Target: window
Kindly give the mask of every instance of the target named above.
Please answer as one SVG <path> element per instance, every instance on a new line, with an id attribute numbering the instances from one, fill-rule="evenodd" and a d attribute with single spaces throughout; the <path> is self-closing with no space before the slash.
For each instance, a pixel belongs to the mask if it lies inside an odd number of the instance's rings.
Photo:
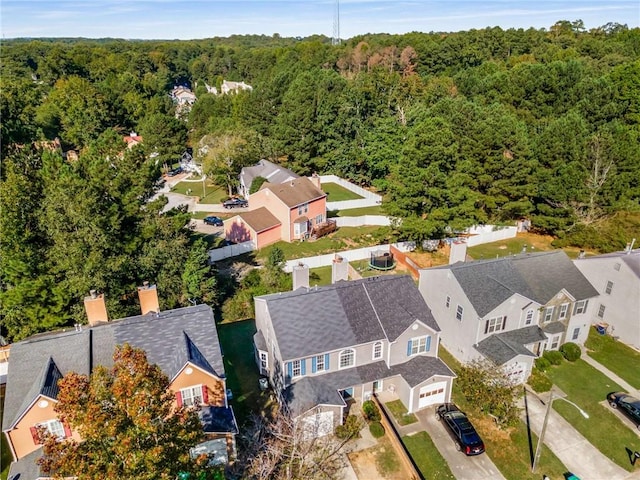
<path id="1" fill-rule="evenodd" d="M 298 214 L 301 215 L 308 212 L 308 203 L 304 203 L 304 204 L 298 206 Z"/>
<path id="2" fill-rule="evenodd" d="M 621 264 L 619 263 L 615 263 L 614 266 L 614 270 L 619 271 L 620 269 Z"/>
<path id="3" fill-rule="evenodd" d="M 606 287 L 605 289 L 605 293 L 607 294 L 611 294 L 613 286 L 613 282 L 611 281 L 607 281 Z"/>
<path id="4" fill-rule="evenodd" d="M 457 305 L 456 314 L 456 319 L 460 321 L 462 321 L 463 317 L 463 308 L 461 305 Z"/>
<path id="5" fill-rule="evenodd" d="M 315 221 L 316 225 L 321 224 L 323 221 L 323 215 L 321 214 L 317 216 L 316 217 Z"/>
<path id="6" fill-rule="evenodd" d="M 429 336 L 420 337 L 414 338 L 408 341 L 407 352 L 407 356 L 415 355 L 420 353 L 424 353 L 430 350 L 430 345 L 431 337 Z"/>
<path id="7" fill-rule="evenodd" d="M 570 304 L 566 303 L 560 306 L 559 314 L 558 318 L 559 320 L 566 319 L 568 311 L 569 305 Z"/>
<path id="8" fill-rule="evenodd" d="M 292 377 L 302 376 L 301 375 L 301 360 L 294 360 L 292 363 Z"/>
<path id="9" fill-rule="evenodd" d="M 268 367 L 268 356 L 266 352 L 262 352 L 262 350 L 259 355 L 260 355 L 260 361 L 262 370 L 263 369 L 267 369 Z"/>
<path id="10" fill-rule="evenodd" d="M 376 342 L 373 346 L 373 359 L 377 359 L 382 358 L 382 349 L 383 347 L 382 342 Z"/>
<path id="11" fill-rule="evenodd" d="M 65 430 L 63 424 L 59 420 L 56 419 L 43 422 L 37 425 L 39 427 L 44 427 L 48 432 L 50 434 L 59 438 L 65 438 Z"/>
<path id="12" fill-rule="evenodd" d="M 572 340 L 577 340 L 579 336 L 580 330 L 579 326 L 578 328 L 573 329 Z"/>
<path id="13" fill-rule="evenodd" d="M 553 316 L 554 308 L 553 306 L 551 307 L 547 307 L 545 310 L 544 318 L 544 322 L 550 322 Z"/>
<path id="14" fill-rule="evenodd" d="M 496 317 L 488 319 L 485 324 L 485 334 L 493 333 L 504 329 L 506 324 L 506 316 L 499 316 L 501 317 Z"/>
<path id="15" fill-rule="evenodd" d="M 533 309 L 529 309 L 526 314 L 525 323 L 525 325 L 529 325 L 532 323 L 534 315 L 534 311 Z"/>
<path id="16" fill-rule="evenodd" d="M 585 313 L 587 309 L 588 301 L 589 300 L 583 300 L 575 303 L 573 313 L 574 315 L 579 314 Z"/>
<path id="17" fill-rule="evenodd" d="M 202 386 L 193 386 L 195 387 L 190 387 L 180 390 L 182 401 L 182 405 L 189 406 L 194 406 L 199 405 L 203 403 Z"/>
<path id="18" fill-rule="evenodd" d="M 315 365 L 316 363 L 315 371 L 317 372 L 326 370 L 325 369 L 325 356 L 323 355 L 319 355 L 315 357 Z"/>
<path id="19" fill-rule="evenodd" d="M 550 349 L 557 349 L 559 344 L 560 338 L 560 336 L 558 335 L 553 337 L 552 336 L 551 345 Z"/>
<path id="20" fill-rule="evenodd" d="M 449 308 L 450 307 L 450 303 L 451 299 L 450 296 L 446 296 L 446 300 L 445 304 L 446 308 Z"/>
<path id="21" fill-rule="evenodd" d="M 355 362 L 355 351 L 351 349 L 347 350 L 343 350 L 340 354 L 339 363 L 339 368 L 345 368 L 353 366 Z"/>
<path id="22" fill-rule="evenodd" d="M 600 303 L 598 314 L 597 314 L 599 318 L 603 319 L 604 318 L 605 310 L 606 309 L 605 305 L 601 304 Z"/>
<path id="23" fill-rule="evenodd" d="M 294 223 L 294 236 L 298 237 L 301 236 L 307 232 L 307 222 L 304 221 L 299 223 Z"/>

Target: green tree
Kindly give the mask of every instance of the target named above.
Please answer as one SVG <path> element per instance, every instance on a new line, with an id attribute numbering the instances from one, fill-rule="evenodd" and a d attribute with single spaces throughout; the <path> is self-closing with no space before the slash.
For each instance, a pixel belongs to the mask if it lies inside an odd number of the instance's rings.
<path id="1" fill-rule="evenodd" d="M 179 160 L 186 147 L 187 137 L 187 129 L 185 123 L 171 115 L 162 113 L 154 113 L 145 117 L 139 124 L 139 132 L 143 137 L 145 149 L 147 153 L 158 161 L 160 165 L 166 165 L 170 167 L 172 164 Z"/>
<path id="2" fill-rule="evenodd" d="M 263 184 L 267 181 L 267 179 L 261 176 L 259 176 L 253 179 L 250 187 L 249 194 L 252 194 L 258 191 Z"/>
<path id="3" fill-rule="evenodd" d="M 89 377 L 72 371 L 59 381 L 58 401 L 54 409 L 62 422 L 66 423 L 82 437 L 81 441 L 70 439 L 61 441 L 49 435 L 44 444 L 44 455 L 39 462 L 45 472 L 60 476 L 93 479 L 115 478 L 128 479 L 175 479 L 179 472 L 196 472 L 204 470 L 200 462 L 190 458 L 189 449 L 202 440 L 204 435 L 197 412 L 187 407 L 175 408 L 175 396 L 169 388 L 170 381 L 157 365 L 149 364 L 144 351 L 125 345 L 115 349 L 112 368 L 97 366 Z"/>
<path id="4" fill-rule="evenodd" d="M 213 306 L 217 305 L 217 301 L 216 278 L 214 269 L 210 264 L 208 250 L 206 241 L 202 238 L 197 238 L 191 246 L 182 276 L 183 286 L 183 294 L 187 301 L 192 302 L 203 302 Z"/>

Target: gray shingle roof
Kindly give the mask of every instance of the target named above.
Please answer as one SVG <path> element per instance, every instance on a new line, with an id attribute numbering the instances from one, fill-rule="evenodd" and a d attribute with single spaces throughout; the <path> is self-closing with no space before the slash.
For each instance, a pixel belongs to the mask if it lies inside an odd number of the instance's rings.
<path id="1" fill-rule="evenodd" d="M 502 365 L 519 355 L 523 355 L 535 357 L 536 355 L 524 346 L 541 341 L 545 341 L 547 338 L 542 330 L 538 326 L 534 325 L 519 329 L 492 335 L 478 343 L 475 347 L 480 353 L 491 360 L 498 365 Z"/>
<path id="2" fill-rule="evenodd" d="M 418 319 L 436 332 L 441 330 L 410 276 L 380 276 L 319 287 L 258 297 L 266 301 L 282 358 L 286 361 L 384 339 L 393 341 Z"/>
<path id="3" fill-rule="evenodd" d="M 544 305 L 559 292 L 564 289 L 577 300 L 581 300 L 597 296 L 598 292 L 594 288 L 562 250 L 548 252 L 530 253 L 483 261 L 461 262 L 445 267 L 436 267 L 443 269 L 450 269 L 455 276 L 477 313 L 483 317 L 514 294 L 518 294 Z"/>
<path id="4" fill-rule="evenodd" d="M 172 379 L 188 360 L 219 377 L 224 377 L 224 367 L 212 310 L 208 305 L 198 305 L 148 315 L 131 317 L 106 323 L 93 327 L 85 327 L 80 331 L 57 332 L 34 337 L 12 344 L 2 425 L 4 429 L 11 428 L 39 393 L 47 392 L 54 399 L 58 389 L 49 384 L 56 375 L 53 364 L 62 375 L 71 371 L 89 375 L 90 369 L 98 365 L 111 366 L 114 346 L 126 343 L 146 351 L 149 362 L 156 364 Z"/>
<path id="5" fill-rule="evenodd" d="M 298 415 L 319 404 L 334 405 L 340 406 L 345 404 L 338 391 L 354 386 L 401 375 L 408 384 L 413 387 L 436 375 L 450 377 L 456 376 L 438 357 L 417 356 L 407 362 L 395 365 L 389 368 L 385 361 L 370 363 L 356 367 L 311 377 L 305 377 L 289 386 L 284 393 L 284 398 L 293 414 Z"/>
<path id="6" fill-rule="evenodd" d="M 634 249 L 627 253 L 626 251 L 619 252 L 615 252 L 606 254 L 594 256 L 589 256 L 581 259 L 577 259 L 576 262 L 583 262 L 593 260 L 605 259 L 609 258 L 616 259 L 616 258 L 624 262 L 632 271 L 640 279 L 640 249 Z"/>
<path id="7" fill-rule="evenodd" d="M 557 334 L 565 331 L 565 325 L 558 321 L 555 322 L 552 322 L 543 326 L 543 331 L 546 333 L 553 334 Z"/>
<path id="8" fill-rule="evenodd" d="M 277 184 L 285 182 L 292 179 L 299 178 L 299 176 L 290 170 L 264 159 L 261 159 L 256 165 L 243 168 L 240 175 L 245 186 L 249 189 L 254 179 L 259 176 L 267 179 L 270 183 Z"/>
<path id="9" fill-rule="evenodd" d="M 200 408 L 198 414 L 205 433 L 231 433 L 236 434 L 239 432 L 234 414 L 232 408 L 228 407 L 212 406 L 205 406 Z"/>
<path id="10" fill-rule="evenodd" d="M 40 467 L 36 463 L 43 454 L 42 448 L 39 448 L 34 451 L 21 458 L 21 459 L 15 462 L 11 463 L 7 479 L 31 480 L 35 480 L 42 477 L 44 478 L 48 478 L 48 476 L 42 474 Z"/>

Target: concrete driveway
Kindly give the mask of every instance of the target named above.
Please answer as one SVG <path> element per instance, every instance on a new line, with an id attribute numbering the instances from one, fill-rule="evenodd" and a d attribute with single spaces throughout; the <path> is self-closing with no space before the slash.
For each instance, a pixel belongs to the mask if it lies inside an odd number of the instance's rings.
<path id="1" fill-rule="evenodd" d="M 622 412 L 620 408 L 615 409 L 610 406 L 609 402 L 605 400 L 599 403 L 610 411 L 619 418 L 621 422 L 628 426 L 634 433 L 640 437 L 640 426 L 637 426 L 626 414 Z"/>
<path id="2" fill-rule="evenodd" d="M 459 480 L 492 480 L 505 479 L 486 453 L 475 456 L 467 456 L 461 452 L 457 451 L 455 442 L 442 422 L 436 419 L 435 412 L 435 407 L 431 407 L 422 410 L 416 413 L 422 427 L 429 435 L 440 453 L 448 464 L 454 476 Z"/>

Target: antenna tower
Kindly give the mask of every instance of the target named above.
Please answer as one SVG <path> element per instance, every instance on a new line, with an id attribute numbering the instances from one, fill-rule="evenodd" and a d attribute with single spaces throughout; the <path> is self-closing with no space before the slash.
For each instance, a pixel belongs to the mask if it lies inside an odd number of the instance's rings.
<path id="1" fill-rule="evenodd" d="M 339 0 L 336 0 L 334 9 L 333 30 L 332 45 L 339 45 L 341 41 L 340 38 L 340 23 L 339 4 Z"/>

